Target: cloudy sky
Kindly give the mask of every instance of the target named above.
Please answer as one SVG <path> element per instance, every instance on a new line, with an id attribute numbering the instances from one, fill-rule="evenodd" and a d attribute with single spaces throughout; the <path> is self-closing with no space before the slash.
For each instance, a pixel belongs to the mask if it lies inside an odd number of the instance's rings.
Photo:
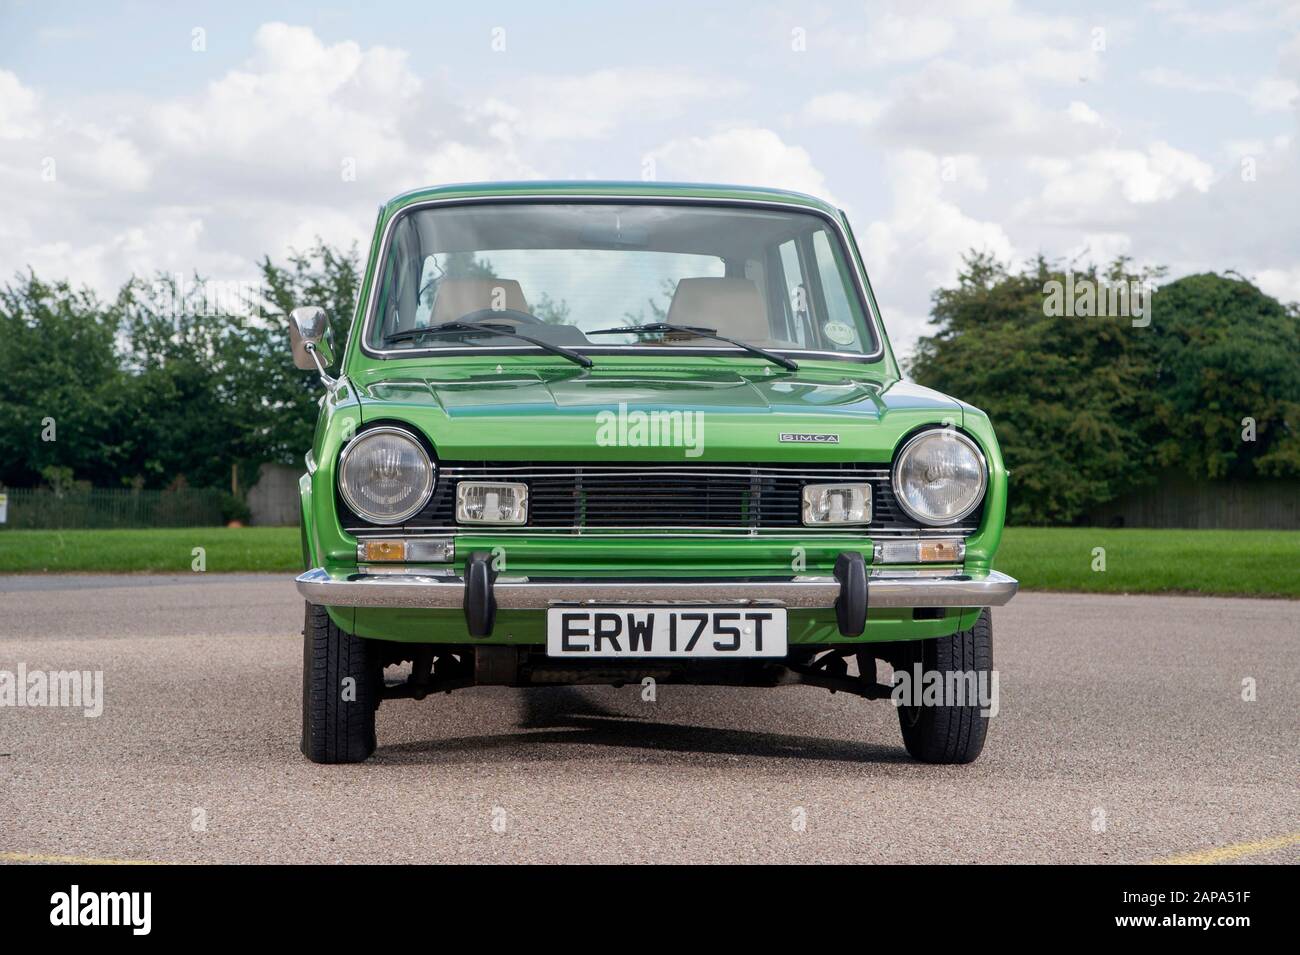
<path id="1" fill-rule="evenodd" d="M 962 252 L 976 246 L 1017 262 L 1035 255 L 1105 260 L 1119 253 L 1181 273 L 1237 269 L 1283 300 L 1300 300 L 1300 164 L 1297 160 L 1296 107 L 1300 81 L 1300 3 L 1166 0 L 1071 5 L 984 0 L 955 3 L 679 3 L 605 4 L 269 3 L 73 3 L 0 1 L 0 275 L 27 269 L 109 290 L 133 273 L 180 272 L 242 282 L 255 278 L 254 260 L 313 242 L 366 243 L 379 201 L 414 186 L 461 181 L 547 177 L 724 181 L 794 188 L 836 201 L 852 218 L 892 335 L 903 352 L 925 328 L 930 291 L 954 277 Z"/>

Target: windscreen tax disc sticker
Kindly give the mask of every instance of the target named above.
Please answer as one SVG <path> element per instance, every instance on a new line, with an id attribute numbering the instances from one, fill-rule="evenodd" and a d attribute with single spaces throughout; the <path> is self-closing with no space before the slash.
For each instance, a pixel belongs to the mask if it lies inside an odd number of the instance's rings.
<path id="1" fill-rule="evenodd" d="M 844 323 L 838 322 L 828 322 L 823 327 L 824 334 L 830 341 L 838 345 L 845 346 L 853 344 L 856 336 L 852 327 Z"/>

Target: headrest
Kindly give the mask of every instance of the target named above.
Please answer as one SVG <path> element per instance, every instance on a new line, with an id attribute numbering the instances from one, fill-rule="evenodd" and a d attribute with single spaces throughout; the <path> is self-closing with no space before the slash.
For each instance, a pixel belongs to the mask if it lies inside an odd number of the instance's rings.
<path id="1" fill-rule="evenodd" d="M 430 324 L 456 320 L 477 310 L 491 308 L 505 308 L 525 312 L 530 310 L 517 281 L 507 279 L 474 277 L 470 278 L 444 278 L 438 283 Z"/>
<path id="2" fill-rule="evenodd" d="M 677 324 L 701 326 L 716 329 L 719 334 L 750 341 L 768 339 L 771 334 L 762 297 L 756 284 L 745 277 L 696 277 L 679 280 L 667 314 L 666 322 Z"/>

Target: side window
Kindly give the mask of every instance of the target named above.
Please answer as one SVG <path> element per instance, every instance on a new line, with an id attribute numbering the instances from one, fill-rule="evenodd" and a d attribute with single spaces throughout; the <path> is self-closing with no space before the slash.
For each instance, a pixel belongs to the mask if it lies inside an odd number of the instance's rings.
<path id="1" fill-rule="evenodd" d="M 792 332 L 797 343 L 802 346 L 808 343 L 809 327 L 808 288 L 801 268 L 797 245 L 793 239 L 779 245 L 778 250 L 788 301 L 788 309 L 792 319 Z"/>
<path id="2" fill-rule="evenodd" d="M 855 351 L 863 350 L 857 324 L 850 302 L 850 296 L 855 295 L 850 278 L 832 249 L 826 231 L 818 230 L 812 237 L 813 254 L 816 260 L 817 277 L 826 314 L 822 318 L 822 336 L 829 340 L 829 347 L 849 348 Z"/>

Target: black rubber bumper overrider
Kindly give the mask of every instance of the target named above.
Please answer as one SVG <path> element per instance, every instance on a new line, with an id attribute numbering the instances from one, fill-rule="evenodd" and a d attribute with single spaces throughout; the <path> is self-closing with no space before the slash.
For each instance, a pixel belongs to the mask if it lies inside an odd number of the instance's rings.
<path id="1" fill-rule="evenodd" d="M 868 602 L 866 564 L 860 552 L 842 552 L 837 558 L 834 568 L 834 575 L 840 585 L 840 592 L 834 604 L 840 633 L 845 636 L 860 636 L 865 630 Z"/>
<path id="2" fill-rule="evenodd" d="M 468 631 L 474 637 L 489 637 L 494 627 L 496 608 L 493 586 L 497 573 L 491 568 L 491 555 L 484 552 L 475 552 L 470 554 L 466 565 L 464 591 L 464 609 Z"/>

